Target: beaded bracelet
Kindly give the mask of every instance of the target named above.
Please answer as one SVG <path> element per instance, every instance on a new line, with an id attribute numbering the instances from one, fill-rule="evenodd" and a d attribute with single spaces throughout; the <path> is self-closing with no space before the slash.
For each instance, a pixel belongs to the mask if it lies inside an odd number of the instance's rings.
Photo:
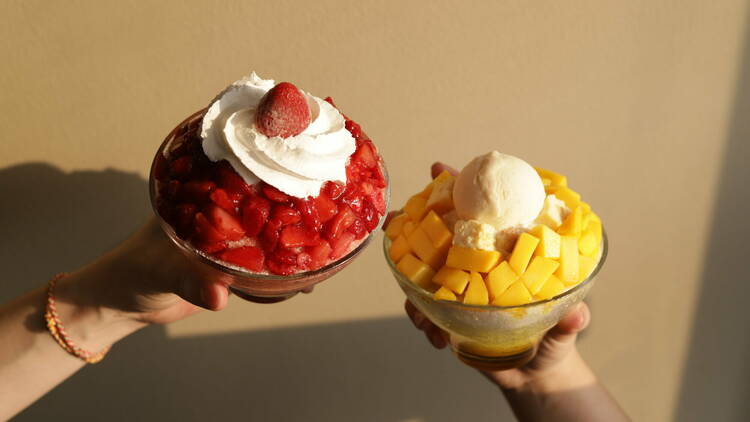
<path id="1" fill-rule="evenodd" d="M 66 332 L 64 326 L 58 316 L 55 303 L 54 290 L 58 281 L 66 275 L 65 273 L 59 273 L 50 280 L 48 287 L 45 317 L 47 328 L 52 336 L 63 349 L 72 355 L 91 364 L 96 363 L 102 360 L 109 350 L 109 346 L 96 353 L 89 352 L 75 345 Z"/>

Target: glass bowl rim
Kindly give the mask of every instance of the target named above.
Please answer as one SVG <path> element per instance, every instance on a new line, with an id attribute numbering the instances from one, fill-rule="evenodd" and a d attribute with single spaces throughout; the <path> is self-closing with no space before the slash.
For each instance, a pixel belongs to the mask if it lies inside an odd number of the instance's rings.
<path id="1" fill-rule="evenodd" d="M 602 224 L 602 238 L 601 251 L 597 265 L 588 277 L 571 288 L 551 298 L 547 299 L 530 302 L 522 305 L 509 306 L 485 305 L 479 305 L 465 304 L 460 302 L 441 299 L 434 299 L 433 293 L 426 290 L 420 286 L 407 279 L 396 267 L 395 263 L 391 260 L 388 249 L 392 241 L 388 236 L 384 235 L 383 246 L 383 251 L 387 262 L 391 270 L 399 283 L 408 283 L 413 290 L 424 299 L 433 302 L 456 306 L 456 307 L 474 311 L 485 310 L 483 311 L 500 310 L 506 311 L 517 309 L 527 309 L 557 301 L 582 289 L 592 281 L 600 271 L 608 255 L 608 237 Z"/>
<path id="2" fill-rule="evenodd" d="M 214 268 L 234 276 L 262 281 L 295 281 L 324 274 L 348 262 L 363 250 L 371 241 L 375 234 L 379 232 L 388 215 L 387 210 L 379 219 L 378 224 L 355 248 L 342 257 L 316 270 L 300 272 L 287 276 L 272 274 L 257 273 L 237 267 L 231 267 L 195 248 L 188 242 L 181 239 L 171 225 L 163 219 L 158 211 L 156 203 L 157 196 L 156 187 L 157 180 L 155 176 L 157 158 L 166 151 L 166 147 L 175 139 L 177 131 L 186 126 L 193 120 L 204 115 L 208 108 L 204 108 L 187 117 L 171 131 L 160 145 L 152 161 L 149 177 L 149 191 L 151 207 L 160 225 L 172 242 L 176 244 L 181 249 L 198 257 L 200 261 Z M 385 197 L 385 209 L 388 210 L 390 202 L 390 180 L 386 164 L 379 150 L 381 166 L 386 184 L 384 193 Z"/>

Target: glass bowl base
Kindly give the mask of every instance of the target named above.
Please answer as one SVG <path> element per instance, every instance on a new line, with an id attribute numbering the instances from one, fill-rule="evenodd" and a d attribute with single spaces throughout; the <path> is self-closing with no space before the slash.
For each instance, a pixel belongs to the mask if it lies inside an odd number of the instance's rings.
<path id="1" fill-rule="evenodd" d="M 522 351 L 512 355 L 500 356 L 484 356 L 475 354 L 455 348 L 454 352 L 459 359 L 465 364 L 480 370 L 489 371 L 496 371 L 512 369 L 520 367 L 532 360 L 536 352 L 535 347 L 531 347 Z"/>
<path id="2" fill-rule="evenodd" d="M 293 297 L 300 292 L 296 291 L 291 293 L 279 296 L 258 296 L 249 294 L 239 289 L 229 286 L 229 290 L 234 294 L 241 298 L 252 302 L 259 303 L 263 303 L 267 304 L 276 303 L 287 300 Z"/>

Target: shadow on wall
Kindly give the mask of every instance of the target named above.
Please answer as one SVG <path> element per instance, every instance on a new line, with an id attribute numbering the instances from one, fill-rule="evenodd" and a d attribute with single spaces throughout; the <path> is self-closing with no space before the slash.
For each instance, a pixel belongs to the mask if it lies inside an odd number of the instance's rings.
<path id="1" fill-rule="evenodd" d="M 161 327 L 150 327 L 119 343 L 103 363 L 87 367 L 18 416 L 17 421 L 43 421 L 61 419 L 126 421 L 139 420 L 183 420 L 386 421 L 514 420 L 499 392 L 474 372 L 462 366 L 448 352 L 434 352 L 423 337 L 415 332 L 405 317 L 379 320 L 170 340 Z M 150 216 L 146 182 L 137 175 L 114 171 L 64 173 L 48 164 L 34 163 L 0 169 L 0 190 L 13 200 L 0 202 L 3 234 L 0 238 L 0 263 L 5 273 L 0 302 L 4 302 L 45 283 L 55 272 L 73 270 L 113 247 Z M 249 304 L 245 306 L 274 306 Z"/>
<path id="2" fill-rule="evenodd" d="M 750 166 L 747 161 L 750 156 L 750 58 L 750 28 L 746 23 L 747 31 L 731 121 L 714 214 L 701 289 L 694 322 L 687 362 L 684 372 L 683 385 L 676 415 L 677 421 L 705 421 L 710 420 L 733 421 L 747 420 L 750 415 L 750 403 L 747 399 L 750 391 L 750 318 L 747 301 L 750 296 L 750 272 L 747 265 L 750 252 L 750 226 L 747 221 L 750 214 Z M 750 17 L 745 21 L 750 25 Z"/>

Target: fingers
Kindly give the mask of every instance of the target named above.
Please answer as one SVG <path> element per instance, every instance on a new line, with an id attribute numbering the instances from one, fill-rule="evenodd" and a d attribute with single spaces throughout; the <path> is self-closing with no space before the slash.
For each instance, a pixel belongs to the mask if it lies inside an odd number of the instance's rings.
<path id="1" fill-rule="evenodd" d="M 588 307 L 585 303 L 581 302 L 559 321 L 557 325 L 551 329 L 549 333 L 547 334 L 550 339 L 560 343 L 571 343 L 575 342 L 577 334 L 586 328 L 590 321 L 590 312 Z"/>
<path id="2" fill-rule="evenodd" d="M 446 347 L 448 343 L 447 342 L 445 333 L 440 328 L 435 325 L 418 310 L 408 299 L 405 303 L 405 309 L 407 314 L 415 327 L 425 333 L 425 335 L 432 346 L 438 349 L 442 349 Z"/>
<path id="3" fill-rule="evenodd" d="M 191 277 L 182 277 L 179 281 L 179 285 L 175 292 L 178 295 L 183 299 L 197 306 L 208 310 L 217 311 L 223 309 L 226 305 L 228 301 L 228 290 L 224 284 L 202 279 L 195 279 Z"/>
<path id="4" fill-rule="evenodd" d="M 454 176 L 458 174 L 458 171 L 452 167 L 440 162 L 434 162 L 431 167 L 431 175 L 433 179 L 438 176 L 442 172 L 447 170 L 450 174 L 454 175 Z"/>

